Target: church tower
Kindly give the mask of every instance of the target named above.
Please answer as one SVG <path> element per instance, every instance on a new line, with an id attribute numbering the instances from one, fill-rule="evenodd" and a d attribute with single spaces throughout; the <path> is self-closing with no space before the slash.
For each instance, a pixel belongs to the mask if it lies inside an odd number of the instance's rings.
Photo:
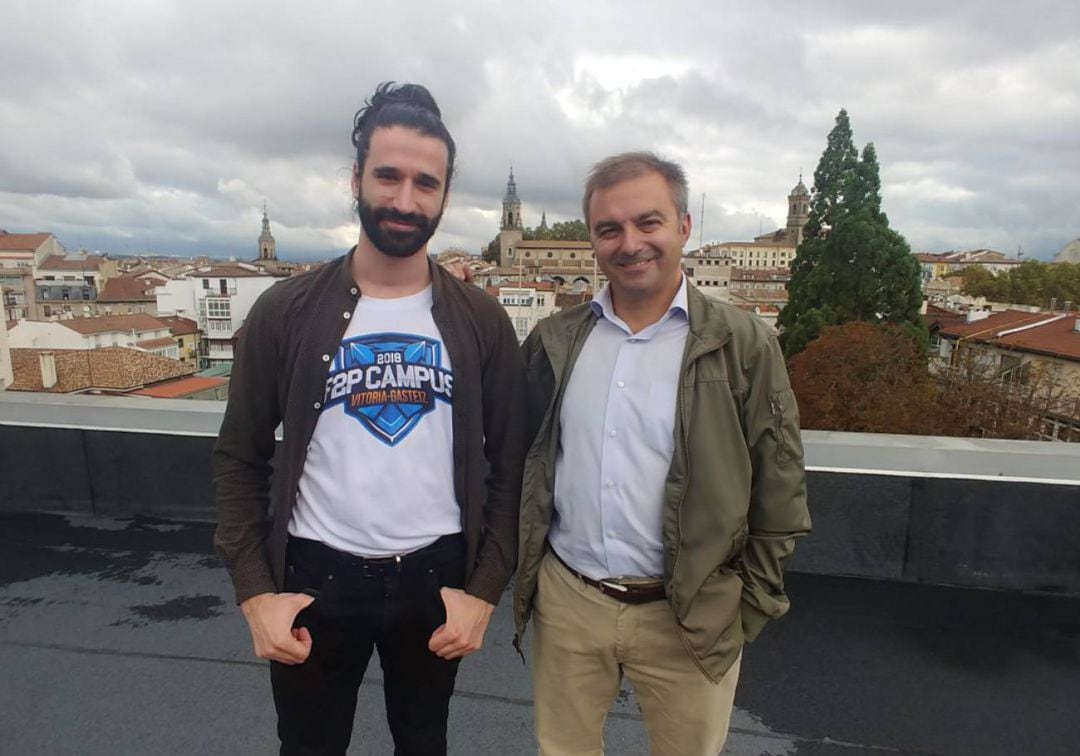
<path id="1" fill-rule="evenodd" d="M 810 194 L 804 184 L 800 173 L 798 184 L 792 190 L 788 197 L 789 207 L 786 229 L 789 242 L 796 246 L 803 240 L 803 229 L 808 222 L 809 214 Z"/>
<path id="2" fill-rule="evenodd" d="M 516 253 L 516 244 L 523 239 L 523 228 L 521 216 L 521 203 L 517 195 L 512 166 L 502 205 L 502 216 L 499 237 L 499 267 L 511 267 L 517 264 Z"/>
<path id="3" fill-rule="evenodd" d="M 259 256 L 258 260 L 261 262 L 277 261 L 276 248 L 276 242 L 270 231 L 269 222 L 266 209 L 266 205 L 264 201 L 264 211 L 262 221 L 262 231 L 259 237 Z"/>

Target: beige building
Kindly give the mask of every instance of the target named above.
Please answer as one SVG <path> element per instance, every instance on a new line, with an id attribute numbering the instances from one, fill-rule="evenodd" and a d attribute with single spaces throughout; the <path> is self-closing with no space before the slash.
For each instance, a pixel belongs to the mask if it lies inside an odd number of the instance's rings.
<path id="1" fill-rule="evenodd" d="M 800 176 L 799 181 L 788 196 L 788 214 L 786 226 L 770 233 L 758 236 L 751 242 L 724 242 L 708 244 L 691 254 L 727 258 L 732 266 L 738 268 L 788 268 L 795 256 L 796 250 L 803 237 L 803 230 L 809 218 L 810 195 Z"/>
<path id="2" fill-rule="evenodd" d="M 65 254 L 65 249 L 51 233 L 15 234 L 0 229 L 0 287 L 5 291 L 2 299 L 4 320 L 9 321 L 37 317 L 37 293 L 34 277 L 37 266 L 51 256 Z"/>
<path id="3" fill-rule="evenodd" d="M 106 281 L 104 287 L 98 294 L 96 314 L 102 315 L 146 313 L 152 315 L 158 315 L 155 287 L 164 284 L 151 276 L 126 276 L 112 278 Z"/>
<path id="4" fill-rule="evenodd" d="M 496 298 L 504 308 L 513 323 L 519 343 L 523 341 L 541 319 L 556 312 L 556 285 L 548 281 L 520 286 L 505 285 L 487 288 L 487 292 Z"/>
<path id="5" fill-rule="evenodd" d="M 201 351 L 201 338 L 202 334 L 196 321 L 179 316 L 159 316 L 155 318 L 168 326 L 172 337 L 175 341 L 179 351 L 178 359 L 185 363 L 198 364 L 198 357 Z"/>
<path id="6" fill-rule="evenodd" d="M 1003 253 L 987 249 L 978 249 L 966 251 L 939 253 L 917 253 L 922 280 L 926 282 L 951 275 L 969 267 L 983 268 L 995 276 L 1008 271 L 1020 264 L 1020 260 L 1009 257 Z"/>
<path id="7" fill-rule="evenodd" d="M 708 296 L 725 301 L 730 301 L 730 286 L 733 269 L 729 259 L 719 251 L 706 248 L 683 256 L 683 267 L 689 280 Z"/>
<path id="8" fill-rule="evenodd" d="M 97 302 L 108 281 L 118 275 L 116 262 L 102 255 L 93 255 L 80 251 L 58 255 L 50 255 L 35 267 L 35 285 L 37 296 L 37 305 L 31 317 L 36 320 L 95 316 L 105 313 Z"/>

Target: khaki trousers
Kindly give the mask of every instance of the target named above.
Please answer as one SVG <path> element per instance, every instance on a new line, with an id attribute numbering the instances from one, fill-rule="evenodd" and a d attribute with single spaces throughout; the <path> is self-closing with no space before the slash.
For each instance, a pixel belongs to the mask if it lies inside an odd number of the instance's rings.
<path id="1" fill-rule="evenodd" d="M 635 605 L 619 602 L 578 579 L 549 553 L 544 557 L 539 573 L 534 615 L 535 631 L 532 647 L 536 728 L 540 751 L 544 756 L 583 756 L 603 753 L 603 727 L 608 712 L 618 692 L 624 671 L 632 684 L 649 734 L 652 755 L 714 756 L 720 752 L 726 740 L 742 654 L 717 685 L 708 680 L 683 646 L 671 607 L 666 600 Z"/>

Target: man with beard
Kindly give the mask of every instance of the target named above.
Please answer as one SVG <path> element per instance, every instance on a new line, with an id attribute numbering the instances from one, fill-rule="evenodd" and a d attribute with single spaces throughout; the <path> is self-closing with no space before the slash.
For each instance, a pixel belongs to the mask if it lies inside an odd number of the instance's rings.
<path id="1" fill-rule="evenodd" d="M 423 86 L 385 84 L 355 116 L 352 140 L 357 152 L 351 181 L 361 225 L 358 243 L 348 254 L 324 266 L 271 287 L 252 307 L 237 349 L 227 407 L 213 458 L 219 520 L 214 542 L 229 569 L 258 657 L 269 659 L 282 754 L 343 754 L 349 744 L 358 690 L 374 648 L 379 651 L 389 727 L 399 754 L 445 754 L 448 706 L 460 658 L 480 649 L 490 616 L 513 571 L 525 425 L 518 409 L 525 375 L 513 328 L 498 302 L 435 266 L 426 248 L 445 208 L 456 148 L 432 96 Z M 285 432 L 276 456 L 274 433 L 280 422 Z"/>

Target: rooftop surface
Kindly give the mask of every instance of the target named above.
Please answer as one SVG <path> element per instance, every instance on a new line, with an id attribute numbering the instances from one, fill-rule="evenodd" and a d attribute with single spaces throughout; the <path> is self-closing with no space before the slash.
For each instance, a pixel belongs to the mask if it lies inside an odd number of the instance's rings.
<path id="1" fill-rule="evenodd" d="M 0 748 L 3 753 L 86 754 L 249 754 L 277 752 L 267 666 L 251 655 L 246 627 L 233 602 L 228 576 L 210 549 L 210 524 L 35 514 L 0 514 L 0 711 L 4 711 Z M 746 649 L 727 754 L 1063 754 L 1076 752 L 1075 706 L 1080 697 L 1080 599 L 967 590 L 831 577 L 791 574 L 787 585 L 795 608 Z M 485 649 L 462 664 L 451 712 L 449 740 L 452 754 L 533 754 L 529 673 L 513 650 L 509 600 L 503 599 L 492 622 Z M 393 750 L 384 721 L 379 668 L 374 662 L 362 687 L 351 754 L 386 754 Z M 606 734 L 608 754 L 646 754 L 646 736 L 632 692 L 622 691 L 609 718 Z"/>

